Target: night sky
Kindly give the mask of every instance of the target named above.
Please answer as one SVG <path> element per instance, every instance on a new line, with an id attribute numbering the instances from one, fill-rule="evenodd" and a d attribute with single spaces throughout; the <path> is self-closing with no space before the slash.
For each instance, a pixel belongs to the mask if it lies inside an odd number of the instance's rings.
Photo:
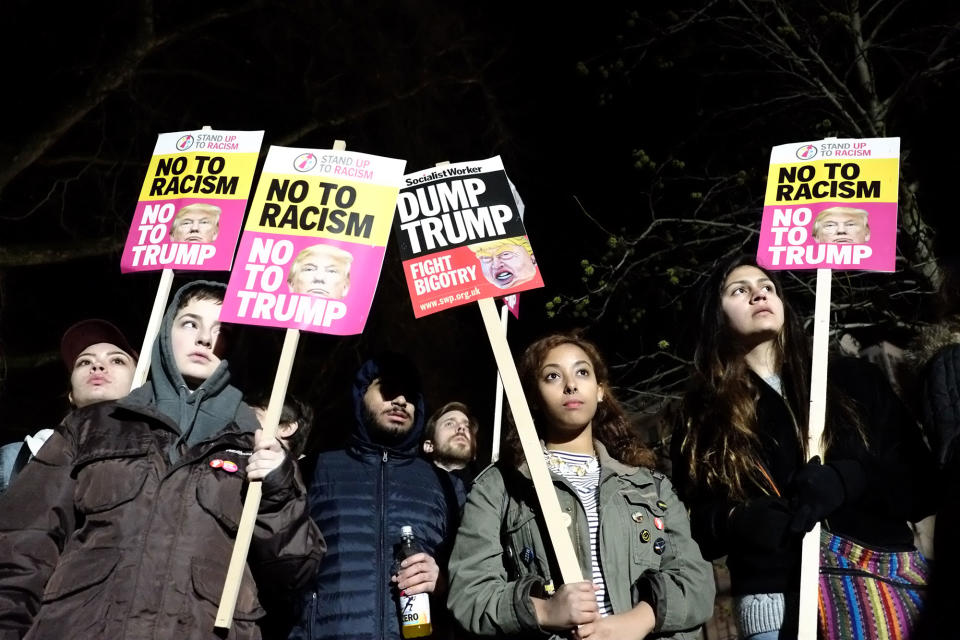
<path id="1" fill-rule="evenodd" d="M 602 261 L 613 235 L 624 238 L 642 232 L 652 216 L 651 183 L 684 185 L 744 170 L 739 190 L 727 202 L 749 202 L 761 192 L 771 145 L 850 133 L 802 95 L 790 102 L 790 79 L 762 74 L 750 51 L 730 46 L 729 24 L 705 20 L 687 33 L 677 29 L 685 4 L 652 14 L 596 3 L 573 14 L 555 6 L 538 11 L 517 3 L 369 2 L 120 2 L 55 7 L 15 0 L 0 8 L 7 112 L 0 164 L 0 441 L 11 441 L 58 422 L 68 408 L 66 375 L 57 352 L 63 329 L 86 316 L 114 320 L 139 345 L 160 273 L 119 274 L 119 256 L 157 133 L 210 126 L 222 130 L 266 129 L 261 160 L 270 144 L 328 149 L 335 138 L 347 140 L 348 149 L 406 159 L 408 171 L 500 154 L 526 205 L 526 226 L 547 286 L 522 296 L 520 321 L 511 323 L 509 337 L 515 352 L 543 332 L 584 325 L 617 363 L 655 350 L 662 339 L 680 340 L 683 291 L 630 301 L 647 309 L 646 324 L 629 325 L 609 315 L 546 314 L 547 301 L 584 294 L 584 261 Z M 314 403 L 320 417 L 314 447 L 337 445 L 350 423 L 349 387 L 352 373 L 367 354 L 385 347 L 408 352 L 423 368 L 430 405 L 465 399 L 488 425 L 493 411 L 495 369 L 477 309 L 472 304 L 414 321 L 393 239 L 364 336 L 345 338 L 303 333 L 290 389 Z M 951 194 L 957 136 L 953 112 L 956 72 L 917 83 L 890 122 L 910 153 L 909 178 L 918 182 L 921 206 L 930 223 L 949 239 L 955 227 Z M 280 330 L 250 330 L 235 370 L 239 387 L 249 390 L 269 387 L 283 334 Z M 955 16 L 925 8 L 909 12 L 898 28 L 919 42 L 944 35 L 929 25 L 956 24 Z M 877 77 L 898 79 L 919 57 L 906 47 L 876 62 Z M 828 54 L 833 47 L 829 13 L 803 15 Z M 656 202 L 658 214 L 693 216 L 689 193 Z M 643 154 L 676 168 L 674 175 L 643 173 Z M 956 250 L 942 238 L 937 249 L 945 258 Z M 943 44 L 947 51 L 957 49 L 956 33 Z M 683 268 L 691 253 L 675 254 Z M 779 92 L 782 100 L 757 108 Z"/>

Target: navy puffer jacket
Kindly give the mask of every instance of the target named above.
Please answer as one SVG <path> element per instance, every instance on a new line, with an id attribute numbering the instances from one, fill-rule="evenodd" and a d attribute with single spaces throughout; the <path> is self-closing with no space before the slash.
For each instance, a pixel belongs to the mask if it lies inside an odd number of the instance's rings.
<path id="1" fill-rule="evenodd" d="M 447 474 L 417 455 L 424 422 L 424 402 L 419 392 L 413 401 L 416 407 L 415 422 L 403 441 L 390 447 L 375 443 L 368 433 L 363 411 L 363 396 L 370 383 L 379 376 L 379 365 L 369 360 L 358 372 L 354 385 L 355 425 L 349 448 L 321 453 L 318 459 L 314 481 L 309 494 L 310 512 L 323 534 L 328 546 L 312 591 L 305 593 L 300 619 L 290 636 L 291 640 L 348 638 L 361 639 L 401 638 L 396 593 L 391 581 L 394 550 L 399 543 L 401 526 L 410 525 L 425 548 L 444 569 L 455 532 L 457 509 L 456 497 Z M 440 612 L 444 602 L 431 601 L 432 611 Z"/>

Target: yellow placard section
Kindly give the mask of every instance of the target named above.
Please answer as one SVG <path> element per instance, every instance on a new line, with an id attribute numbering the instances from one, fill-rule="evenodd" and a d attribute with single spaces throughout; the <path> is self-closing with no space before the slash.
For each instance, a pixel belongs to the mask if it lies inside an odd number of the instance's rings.
<path id="1" fill-rule="evenodd" d="M 371 246 L 385 246 L 388 240 L 399 188 L 395 187 L 348 181 L 334 176 L 308 176 L 289 174 L 275 174 L 264 172 L 260 177 L 256 194 L 252 202 L 244 231 L 251 231 L 322 238 L 358 243 Z"/>
<path id="2" fill-rule="evenodd" d="M 843 160 L 833 158 L 801 163 L 771 164 L 765 196 L 765 206 L 793 203 L 814 203 L 826 201 L 887 202 L 897 202 L 899 158 Z"/>
<path id="3" fill-rule="evenodd" d="M 259 153 L 222 153 L 200 152 L 154 155 L 151 159 L 140 195 L 139 201 L 168 200 L 176 198 L 204 197 L 229 199 L 246 197 L 250 190 Z"/>

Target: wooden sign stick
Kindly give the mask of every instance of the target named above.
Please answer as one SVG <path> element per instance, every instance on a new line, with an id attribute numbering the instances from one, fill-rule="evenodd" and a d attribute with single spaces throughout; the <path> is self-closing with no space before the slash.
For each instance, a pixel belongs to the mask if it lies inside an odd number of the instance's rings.
<path id="1" fill-rule="evenodd" d="M 564 584 L 580 582 L 583 578 L 572 541 L 562 522 L 562 513 L 552 480 L 544 459 L 543 452 L 506 338 L 505 324 L 501 327 L 494 298 L 487 298 L 477 301 L 494 355 L 502 384 L 515 421 L 522 448 L 546 524 L 548 537 L 555 554 Z M 448 165 L 448 161 L 436 163 L 437 168 Z M 493 443 L 497 448 L 499 437 Z"/>
<path id="2" fill-rule="evenodd" d="M 503 413 L 503 383 L 502 378 L 498 371 L 496 382 L 494 419 L 493 427 L 492 441 L 491 464 L 496 462 L 499 458 L 501 442 L 501 429 Z M 507 334 L 507 329 L 509 310 L 506 304 L 501 307 L 500 316 L 500 322 L 504 336 Z"/>
<path id="3" fill-rule="evenodd" d="M 583 578 L 572 541 L 562 522 L 563 515 L 550 474 L 547 468 L 542 449 L 534 424 L 504 332 L 500 324 L 494 298 L 486 298 L 478 301 L 479 307 L 503 383 L 509 405 L 513 414 L 522 447 L 547 528 L 547 533 L 557 559 L 563 584 L 582 582 Z"/>
<path id="4" fill-rule="evenodd" d="M 817 269 L 817 276 L 809 415 L 809 422 L 807 446 L 809 458 L 822 455 L 822 437 L 825 419 L 830 307 L 832 273 L 830 269 Z M 820 546 L 821 526 L 819 522 L 804 537 L 802 543 L 798 640 L 817 640 L 819 588 Z"/>
<path id="5" fill-rule="evenodd" d="M 131 391 L 143 385 L 146 381 L 150 366 L 152 355 L 152 349 L 160 328 L 167 304 L 172 285 L 174 273 L 172 269 L 163 269 L 149 320 L 131 386 Z"/>
<path id="6" fill-rule="evenodd" d="M 226 576 L 222 594 L 215 621 L 215 628 L 227 629 L 231 627 L 236 603 L 259 509 L 262 493 L 262 481 L 249 481 L 246 496 L 230 562 Z M 263 425 L 263 436 L 270 438 L 275 437 L 286 394 L 299 339 L 300 331 L 296 329 L 287 329 L 275 379 Z M 344 141 L 336 140 L 332 150 L 343 150 L 347 147 Z"/>
<path id="7" fill-rule="evenodd" d="M 262 480 L 249 481 L 246 496 L 215 622 L 216 627 L 226 629 L 231 627 L 237 599 L 262 495 Z M 263 436 L 269 438 L 275 437 L 280 415 L 283 407 L 299 337 L 299 329 L 287 329 L 276 376 L 270 397 L 263 427 Z"/>

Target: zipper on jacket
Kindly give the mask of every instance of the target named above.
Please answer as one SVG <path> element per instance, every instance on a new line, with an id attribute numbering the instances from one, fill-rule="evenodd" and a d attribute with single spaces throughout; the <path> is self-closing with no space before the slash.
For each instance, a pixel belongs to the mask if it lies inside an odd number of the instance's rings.
<path id="1" fill-rule="evenodd" d="M 380 538 L 378 546 L 378 550 L 377 579 L 380 580 L 384 566 L 384 529 L 386 524 L 385 519 L 385 483 L 386 467 L 388 460 L 388 454 L 386 450 L 383 451 L 378 490 L 379 494 L 379 526 Z M 377 588 L 378 597 L 379 619 L 379 632 L 376 637 L 385 637 L 384 632 L 386 628 L 386 621 L 384 618 L 384 595 L 382 586 Z"/>
<path id="2" fill-rule="evenodd" d="M 316 620 L 319 615 L 318 595 L 316 591 L 312 591 L 312 615 L 309 616 L 308 629 L 308 637 L 312 639 L 312 638 L 316 637 L 315 632 L 315 628 Z"/>
<path id="3" fill-rule="evenodd" d="M 848 576 L 857 576 L 876 580 L 890 585 L 895 588 L 924 591 L 928 588 L 928 584 L 913 584 L 900 582 L 886 577 L 877 575 L 860 569 L 827 567 L 821 567 L 819 571 L 821 575 Z"/>

